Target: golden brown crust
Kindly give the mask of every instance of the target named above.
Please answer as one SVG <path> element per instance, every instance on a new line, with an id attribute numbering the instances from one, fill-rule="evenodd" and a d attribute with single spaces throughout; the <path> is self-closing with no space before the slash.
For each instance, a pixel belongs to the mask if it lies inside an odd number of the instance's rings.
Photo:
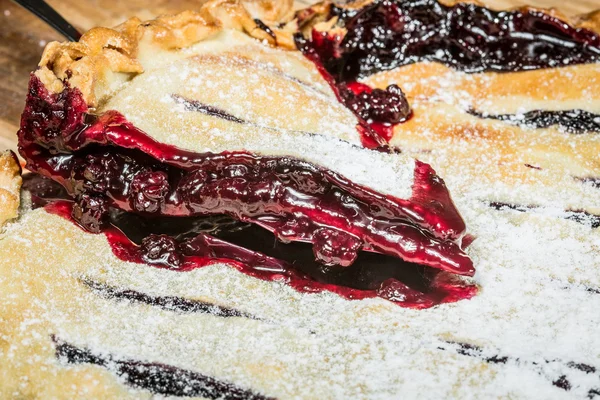
<path id="1" fill-rule="evenodd" d="M 313 28 L 320 30 L 344 30 L 336 27 L 337 17 L 328 20 L 329 10 L 333 3 L 328 1 L 315 4 L 294 14 L 292 0 L 210 0 L 197 11 L 187 11 L 174 15 L 166 15 L 144 22 L 135 17 L 114 28 L 96 27 L 85 33 L 78 42 L 67 43 L 51 42 L 46 46 L 36 74 L 52 92 L 61 92 L 67 79 L 71 85 L 80 89 L 89 106 L 96 107 L 104 95 L 112 91 L 111 82 L 127 80 L 133 75 L 141 73 L 145 70 L 137 57 L 139 44 L 143 41 L 148 41 L 166 50 L 181 49 L 203 40 L 222 29 L 234 29 L 244 32 L 250 36 L 273 45 L 288 49 L 294 49 L 293 32 L 300 31 L 307 36 Z M 594 12 L 570 20 L 555 9 L 535 9 L 560 18 L 576 26 L 600 32 L 600 12 Z M 336 5 L 340 7 L 354 9 L 366 6 L 373 0 L 357 0 Z M 444 4 L 451 5 L 463 2 L 479 4 L 476 0 L 469 1 L 443 0 Z M 272 32 L 266 32 L 255 20 L 262 20 Z M 521 7 L 522 12 L 534 8 Z"/>
<path id="2" fill-rule="evenodd" d="M 16 156 L 12 151 L 6 151 L 0 154 L 0 228 L 9 220 L 17 217 L 20 200 L 20 190 L 22 182 L 20 165 Z"/>
<path id="3" fill-rule="evenodd" d="M 47 68 L 38 71 L 56 91 L 64 85 L 53 69 L 62 63 L 71 70 L 71 84 L 77 77 L 92 95 L 103 82 L 101 64 L 107 73 L 135 73 L 135 63 L 147 71 L 108 98 L 96 111 L 115 109 L 157 141 L 194 152 L 236 150 L 300 158 L 333 170 L 358 184 L 396 196 L 412 184 L 413 156 L 432 164 L 445 179 L 476 241 L 467 249 L 479 267 L 476 281 L 482 293 L 472 300 L 420 311 L 406 310 L 380 300 L 346 301 L 331 293 L 299 293 L 287 285 L 255 279 L 221 263 L 185 272 L 122 261 L 115 256 L 105 236 L 87 233 L 71 222 L 41 209 L 23 212 L 0 241 L 0 353 L 11 357 L 0 369 L 0 398 L 44 398 L 147 399 L 161 396 L 126 384 L 127 380 L 112 360 L 140 360 L 179 368 L 239 385 L 274 398 L 392 398 L 402 392 L 435 393 L 440 397 L 554 398 L 565 394 L 552 380 L 567 375 L 573 386 L 572 396 L 586 397 L 588 374 L 574 371 L 568 359 L 600 366 L 600 356 L 587 350 L 595 345 L 597 299 L 593 291 L 600 287 L 600 230 L 552 214 L 492 209 L 487 202 L 544 205 L 599 213 L 596 189 L 572 178 L 598 175 L 600 144 L 583 135 L 567 136 L 555 130 L 528 130 L 496 121 L 474 118 L 454 103 L 431 100 L 449 89 L 435 80 L 442 75 L 477 105 L 486 100 L 522 93 L 525 102 L 544 100 L 531 78 L 548 79 L 549 74 L 573 73 L 579 81 L 545 92 L 553 100 L 572 101 L 600 66 L 586 65 L 513 74 L 470 75 L 471 80 L 439 64 L 418 63 L 372 77 L 372 86 L 398 81 L 409 96 L 415 117 L 397 127 L 391 144 L 403 149 L 401 154 L 380 153 L 349 144 L 356 135 L 354 116 L 336 100 L 314 66 L 301 53 L 272 49 L 248 38 L 262 35 L 254 21 L 237 19 L 240 3 L 224 0 L 212 2 L 214 9 L 165 17 L 144 24 L 135 18 L 112 30 L 104 28 L 88 33 L 82 42 L 56 49 Z M 104 294 L 85 282 L 116 289 L 116 293 L 139 293 L 141 298 L 197 300 L 256 315 L 256 319 L 222 317 L 200 312 L 185 312 Z M 206 50 L 212 38 L 194 47 L 180 59 L 144 64 L 146 40 L 166 49 L 185 47 L 223 26 L 236 30 L 219 32 L 219 53 Z M 107 363 L 67 363 L 67 357 L 58 357 L 55 337 L 111 360 Z M 182 110 L 172 94 L 222 109 L 253 124 L 244 125 L 202 113 Z M 562 343 L 548 356 L 551 379 L 537 366 L 551 343 Z M 242 5 L 252 18 L 261 7 L 279 2 L 246 0 Z M 8 187 L 19 179 L 15 159 L 6 154 L 8 166 Z M 269 16 L 293 24 L 283 10 L 273 8 Z M 582 333 L 574 342 L 571 327 Z M 95 80 L 85 80 L 86 67 Z"/>
<path id="4" fill-rule="evenodd" d="M 396 125 L 391 144 L 416 157 L 435 166 L 448 180 L 458 177 L 452 181 L 453 194 L 459 195 L 476 187 L 489 188 L 504 184 L 514 192 L 502 195 L 501 201 L 517 204 L 540 201 L 543 191 L 553 188 L 578 193 L 574 202 L 564 202 L 564 208 L 582 209 L 595 214 L 600 213 L 595 191 L 582 185 L 575 177 L 597 176 L 600 172 L 600 163 L 596 156 L 600 151 L 600 143 L 564 134 L 555 129 L 528 129 L 492 120 L 475 117 L 450 104 L 426 101 L 413 103 L 414 117 L 405 123 Z M 536 194 L 530 197 L 518 192 L 524 186 Z M 496 192 L 487 196 L 499 196 Z"/>
<path id="5" fill-rule="evenodd" d="M 361 82 L 381 90 L 394 83 L 403 89 L 413 109 L 414 117 L 406 122 L 395 126 L 390 144 L 433 166 L 450 184 L 453 194 L 476 193 L 475 187 L 490 191 L 476 194 L 506 203 L 522 204 L 536 204 L 549 195 L 550 188 L 560 188 L 578 194 L 561 205 L 565 208 L 579 209 L 598 214 L 597 195 L 589 186 L 581 184 L 589 177 L 600 177 L 600 164 L 597 160 L 600 147 L 586 135 L 567 135 L 559 126 L 550 126 L 545 129 L 532 129 L 522 125 L 478 117 L 487 116 L 518 115 L 538 110 L 557 111 L 581 110 L 596 114 L 600 113 L 600 100 L 594 94 L 600 90 L 600 64 L 594 63 L 507 73 L 487 72 L 465 73 L 436 62 L 421 61 L 384 71 L 362 78 Z M 337 23 L 335 17 L 328 20 L 333 2 L 321 2 L 297 13 L 298 24 L 303 34 L 308 35 L 313 30 L 344 34 L 344 27 Z M 568 22 L 574 26 L 600 31 L 600 12 L 570 19 L 555 9 L 519 7 L 520 12 L 542 12 Z M 372 0 L 357 0 L 335 6 L 353 9 L 364 7 Z M 466 1 L 442 0 L 443 4 L 450 6 Z M 468 3 L 481 4 L 475 0 Z"/>
<path id="6" fill-rule="evenodd" d="M 600 9 L 592 12 L 582 15 L 577 16 L 572 19 L 576 26 L 579 27 L 591 30 L 596 32 L 600 32 Z"/>
<path id="7" fill-rule="evenodd" d="M 268 0 L 241 0 L 242 5 L 253 18 L 258 18 L 268 25 L 277 24 L 290 21 L 294 17 L 293 0 L 282 0 L 278 1 Z"/>
<path id="8" fill-rule="evenodd" d="M 363 80 L 373 87 L 384 88 L 393 83 L 401 86 L 410 100 L 448 101 L 454 103 L 460 103 L 465 107 L 484 114 L 515 114 L 539 109 L 556 110 L 582 109 L 594 113 L 600 113 L 600 101 L 590 95 L 600 88 L 599 74 L 600 68 L 599 64 L 583 64 L 552 68 L 507 73 L 487 72 L 466 74 L 436 62 L 420 62 L 377 73 Z M 568 85 L 563 84 L 568 81 Z"/>
<path id="9" fill-rule="evenodd" d="M 204 39 L 225 28 L 239 30 L 257 39 L 285 48 L 294 48 L 291 27 L 284 29 L 270 28 L 274 36 L 258 25 L 255 19 L 259 18 L 267 24 L 272 24 L 289 21 L 292 17 L 292 0 L 211 0 L 203 5 L 199 11 L 187 11 L 174 15 L 165 15 L 150 21 L 143 22 L 135 17 L 114 28 L 96 27 L 85 33 L 78 42 L 67 43 L 51 42 L 46 46 L 36 74 L 51 91 L 58 92 L 63 89 L 65 81 L 69 81 L 70 85 L 80 89 L 89 106 L 94 107 L 100 102 L 99 94 L 110 90 L 110 79 L 115 74 L 125 74 L 126 78 L 134 74 L 140 74 L 145 70 L 137 58 L 139 42 L 148 41 L 166 50 L 185 48 Z"/>

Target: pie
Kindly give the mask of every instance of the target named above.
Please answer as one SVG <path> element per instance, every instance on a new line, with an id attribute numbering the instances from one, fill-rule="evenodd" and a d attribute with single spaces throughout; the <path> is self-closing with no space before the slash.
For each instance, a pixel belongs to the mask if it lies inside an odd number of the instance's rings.
<path id="1" fill-rule="evenodd" d="M 600 13 L 569 20 L 554 9 L 489 10 L 478 4 L 428 0 L 383 0 L 317 4 L 296 12 L 288 0 L 211 0 L 198 9 L 143 22 L 134 17 L 116 28 L 93 28 L 76 43 L 49 43 L 31 80 L 18 136 L 21 161 L 9 151 L 0 157 L 0 398 L 161 398 L 186 397 L 215 399 L 330 398 L 600 398 L 600 96 Z"/>

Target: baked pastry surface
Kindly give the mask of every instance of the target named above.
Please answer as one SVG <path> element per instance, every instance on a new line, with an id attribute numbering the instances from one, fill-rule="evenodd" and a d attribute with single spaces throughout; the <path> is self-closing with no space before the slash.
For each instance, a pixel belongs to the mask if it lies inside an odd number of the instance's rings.
<path id="1" fill-rule="evenodd" d="M 145 23 L 133 19 L 115 30 L 100 28 L 89 32 L 78 44 L 49 44 L 35 77 L 51 94 L 77 87 L 87 107 L 98 114 L 115 110 L 156 142 L 196 153 L 244 151 L 263 156 L 291 157 L 331 170 L 373 191 L 405 200 L 412 196 L 417 159 L 427 162 L 443 177 L 474 241 L 465 250 L 476 267 L 477 296 L 425 309 L 404 308 L 381 298 L 350 300 L 329 291 L 307 293 L 295 290 L 283 280 L 261 280 L 238 271 L 233 264 L 220 262 L 192 270 L 177 270 L 122 260 L 107 235 L 87 232 L 51 207 L 39 207 L 35 182 L 23 185 L 19 217 L 6 223 L 0 238 L 0 355 L 0 398 L 159 398 L 163 396 L 210 398 L 396 398 L 400 393 L 417 398 L 593 398 L 600 395 L 600 283 L 600 191 L 598 187 L 600 146 L 597 132 L 569 133 L 557 126 L 534 128 L 510 121 L 479 118 L 475 114 L 511 114 L 539 110 L 583 110 L 596 114 L 597 63 L 505 73 L 463 73 L 435 62 L 418 62 L 361 78 L 363 83 L 382 88 L 395 83 L 404 90 L 414 116 L 395 126 L 389 143 L 401 152 L 382 152 L 363 148 L 356 116 L 336 99 L 336 95 L 311 61 L 293 48 L 297 22 L 283 2 L 211 2 L 200 10 Z M 1 203 L 0 220 L 14 218 L 20 185 L 17 162 L 9 155 L 0 158 L 0 193 L 13 199 Z M 270 34 L 254 18 L 264 21 Z"/>

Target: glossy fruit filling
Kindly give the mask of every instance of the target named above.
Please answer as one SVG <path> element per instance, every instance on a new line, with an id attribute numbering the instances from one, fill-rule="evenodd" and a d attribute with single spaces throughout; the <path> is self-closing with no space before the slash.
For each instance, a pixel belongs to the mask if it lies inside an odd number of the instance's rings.
<path id="1" fill-rule="evenodd" d="M 600 56 L 600 37 L 590 30 L 573 27 L 557 18 L 536 10 L 498 12 L 472 4 L 460 3 L 454 6 L 446 6 L 435 0 L 377 0 L 358 11 L 330 6 L 329 18 L 338 17 L 337 28 L 329 32 L 312 31 L 310 39 L 296 34 L 296 45 L 317 67 L 336 93 L 340 101 L 353 111 L 359 120 L 364 145 L 372 148 L 384 146 L 393 135 L 393 126 L 410 118 L 411 109 L 400 87 L 389 85 L 386 90 L 374 89 L 357 82 L 360 78 L 420 61 L 436 61 L 469 73 L 491 71 L 520 71 L 596 62 Z M 541 127 L 552 125 L 566 126 L 567 131 L 597 130 L 597 118 L 575 110 L 556 113 L 540 110 L 518 122 Z M 297 16 L 300 26 L 311 17 L 312 13 L 300 12 Z M 519 116 L 507 116 L 516 121 Z"/>
<path id="2" fill-rule="evenodd" d="M 176 217 L 149 217 L 112 209 L 109 215 L 109 222 L 102 232 L 106 236 L 115 256 L 125 261 L 148 264 L 158 268 L 167 268 L 183 272 L 218 263 L 225 263 L 248 275 L 265 280 L 283 282 L 299 291 L 306 292 L 330 291 L 348 299 L 359 299 L 379 297 L 392 301 L 401 306 L 420 309 L 447 302 L 470 298 L 476 294 L 478 288 L 449 273 L 373 252 L 361 252 L 352 267 L 326 266 L 316 260 L 309 244 L 299 242 L 283 243 L 275 240 L 269 232 L 255 225 L 239 221 L 225 215 L 180 218 Z M 55 182 L 36 174 L 25 175 L 24 188 L 31 193 L 35 207 L 44 206 L 46 211 L 71 219 L 74 203 L 63 188 Z M 148 300 L 145 296 L 131 292 L 117 295 L 113 292 L 112 297 L 130 297 L 135 301 Z M 189 300 L 171 297 L 168 304 L 189 306 Z M 154 299 L 149 303 L 159 306 L 164 299 Z"/>
<path id="3" fill-rule="evenodd" d="M 299 38 L 299 46 L 303 51 L 316 53 L 324 69 L 338 82 L 352 82 L 362 77 L 408 64 L 426 60 L 439 62 L 469 73 L 487 71 L 519 71 L 596 62 L 600 56 L 600 38 L 595 32 L 582 28 L 575 28 L 558 18 L 537 10 L 495 11 L 474 4 L 460 3 L 453 6 L 446 6 L 435 0 L 376 0 L 360 10 L 347 10 L 331 7 L 330 17 L 337 16 L 346 32 L 343 37 L 315 32 L 311 40 Z"/>
<path id="4" fill-rule="evenodd" d="M 210 259 L 236 260 L 240 270 L 248 272 L 256 265 L 282 273 L 297 274 L 292 266 L 299 264 L 291 247 L 302 247 L 303 260 L 311 260 L 314 271 L 302 275 L 302 287 L 316 287 L 338 292 L 354 286 L 385 298 L 402 297 L 406 288 L 426 295 L 442 286 L 457 287 L 461 295 L 437 292 L 428 305 L 474 295 L 474 286 L 447 284 L 446 274 L 436 274 L 440 270 L 463 275 L 474 274 L 472 262 L 459 246 L 466 228 L 443 182 L 428 165 L 416 162 L 413 197 L 405 200 L 381 194 L 351 182 L 334 172 L 294 158 L 263 156 L 242 152 L 216 154 L 187 152 L 155 141 L 130 123 L 119 113 L 111 111 L 101 115 L 90 115 L 78 89 L 67 88 L 59 94 L 49 93 L 37 78 L 33 76 L 19 134 L 21 155 L 26 159 L 28 169 L 48 177 L 61 184 L 72 199 L 71 216 L 88 231 L 106 233 L 117 255 L 124 259 L 185 270 L 207 264 Z M 244 235 L 237 235 L 233 244 L 216 236 L 199 233 L 184 242 L 164 233 L 148 234 L 138 245 L 112 226 L 111 214 L 116 210 L 136 213 L 147 218 L 175 217 L 180 222 L 192 217 L 227 216 L 250 226 Z M 392 271 L 411 263 L 437 272 L 418 292 L 390 276 L 385 285 L 379 276 L 376 280 L 377 288 L 362 286 L 351 277 L 339 284 L 317 285 L 318 273 L 328 276 L 334 270 L 349 269 L 365 257 L 389 257 L 392 261 Z M 368 270 L 379 268 L 380 260 L 363 266 Z M 258 245 L 243 242 L 246 235 L 257 239 Z M 279 241 L 274 245 L 273 233 Z"/>
<path id="5" fill-rule="evenodd" d="M 327 60 L 336 58 L 340 37 L 323 32 L 313 31 L 312 40 L 308 41 L 297 34 L 296 39 L 296 44 L 303 54 L 315 64 L 323 77 L 327 81 L 334 92 L 338 100 L 352 111 L 358 119 L 358 130 L 364 146 L 371 149 L 386 148 L 393 135 L 393 127 L 397 124 L 408 120 L 412 115 L 412 111 L 402 90 L 396 85 L 390 85 L 385 90 L 379 89 L 374 89 L 367 85 L 353 80 L 347 82 L 340 79 L 327 68 Z"/>

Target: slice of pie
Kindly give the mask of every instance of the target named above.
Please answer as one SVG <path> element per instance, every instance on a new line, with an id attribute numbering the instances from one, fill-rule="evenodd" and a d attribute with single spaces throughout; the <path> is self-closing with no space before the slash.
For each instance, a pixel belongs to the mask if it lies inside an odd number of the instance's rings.
<path id="1" fill-rule="evenodd" d="M 600 162 L 599 40 L 595 13 L 571 22 L 554 11 L 530 9 L 493 12 L 478 5 L 416 0 L 319 4 L 294 13 L 290 1 L 210 1 L 199 9 L 146 22 L 133 18 L 113 29 L 93 28 L 76 43 L 49 43 L 31 80 L 18 138 L 26 172 L 23 176 L 16 156 L 7 152 L 0 157 L 0 335 L 0 398 L 145 398 L 184 397 L 218 399 L 325 398 L 600 398 Z"/>

